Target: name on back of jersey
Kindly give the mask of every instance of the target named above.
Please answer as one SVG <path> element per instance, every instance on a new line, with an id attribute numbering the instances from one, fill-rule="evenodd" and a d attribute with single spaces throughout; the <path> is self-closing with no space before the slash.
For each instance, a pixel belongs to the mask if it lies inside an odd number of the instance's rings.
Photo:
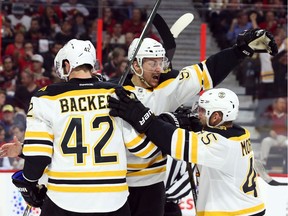
<path id="1" fill-rule="evenodd" d="M 63 98 L 59 99 L 61 111 L 61 113 L 70 112 L 89 111 L 104 109 L 107 109 L 108 103 L 107 103 L 109 95 L 105 94 L 101 95 L 90 95 L 78 97 Z"/>

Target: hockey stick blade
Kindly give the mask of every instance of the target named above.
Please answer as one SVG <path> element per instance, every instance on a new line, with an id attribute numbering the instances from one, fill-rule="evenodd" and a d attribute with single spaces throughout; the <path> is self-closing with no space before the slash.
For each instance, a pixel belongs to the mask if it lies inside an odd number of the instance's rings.
<path id="1" fill-rule="evenodd" d="M 194 20 L 194 15 L 191 13 L 187 13 L 183 15 L 172 25 L 172 27 L 170 29 L 171 33 L 173 34 L 174 38 L 177 38 L 182 31 Z"/>
<path id="2" fill-rule="evenodd" d="M 269 176 L 262 163 L 262 162 L 256 159 L 255 160 L 255 164 L 254 162 L 256 172 L 257 172 L 262 179 L 268 184 L 272 186 L 288 186 L 288 183 L 279 182 L 273 179 L 273 178 Z"/>
<path id="3" fill-rule="evenodd" d="M 163 43 L 163 47 L 164 47 L 166 51 L 166 55 L 170 63 L 172 61 L 176 48 L 176 44 L 175 39 L 169 28 L 167 24 L 161 15 L 157 13 L 154 18 L 153 23 L 154 26 L 158 32 L 161 38 Z"/>
<path id="4" fill-rule="evenodd" d="M 137 54 L 143 40 L 148 30 L 152 24 L 154 18 L 160 5 L 161 1 L 162 0 L 157 0 L 155 3 L 153 8 L 145 25 L 142 31 L 137 44 L 136 43 L 136 47 L 132 56 L 129 60 L 128 65 L 127 65 L 125 70 L 120 79 L 118 84 L 122 86 L 130 70 L 130 68 Z"/>

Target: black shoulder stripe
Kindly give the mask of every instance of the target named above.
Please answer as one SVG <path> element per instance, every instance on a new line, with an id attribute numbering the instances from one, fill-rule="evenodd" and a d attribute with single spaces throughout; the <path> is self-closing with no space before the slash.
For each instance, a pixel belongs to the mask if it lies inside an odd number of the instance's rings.
<path id="1" fill-rule="evenodd" d="M 172 69 L 172 70 L 166 73 L 162 73 L 159 80 L 159 83 L 161 83 L 167 80 L 172 78 L 176 78 L 178 76 L 179 72 L 178 70 Z"/>
<path id="2" fill-rule="evenodd" d="M 36 97 L 49 96 L 53 96 L 61 94 L 67 92 L 75 90 L 104 89 L 110 89 L 115 88 L 119 85 L 114 83 L 109 82 L 95 81 L 95 79 L 84 79 L 86 80 L 77 79 L 76 81 L 74 80 L 70 82 L 56 83 L 52 84 L 41 89 L 35 94 Z"/>
<path id="3" fill-rule="evenodd" d="M 233 127 L 227 129 L 215 128 L 205 127 L 204 130 L 207 131 L 215 133 L 217 133 L 228 139 L 232 137 L 239 137 L 245 134 L 246 133 L 244 128 L 241 127 L 237 125 L 233 124 Z"/>

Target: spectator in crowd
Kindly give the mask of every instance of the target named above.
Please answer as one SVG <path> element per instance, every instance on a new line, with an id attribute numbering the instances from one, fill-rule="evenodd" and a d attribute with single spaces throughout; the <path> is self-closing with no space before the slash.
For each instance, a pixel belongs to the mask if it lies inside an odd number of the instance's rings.
<path id="1" fill-rule="evenodd" d="M 21 85 L 17 86 L 15 93 L 14 98 L 15 107 L 22 110 L 26 113 L 27 113 L 29 106 L 31 98 L 39 89 L 39 87 L 35 84 L 34 75 L 34 73 L 30 71 L 32 70 L 26 69 L 21 74 Z"/>
<path id="2" fill-rule="evenodd" d="M 24 54 L 19 56 L 19 61 L 18 59 L 19 64 L 18 65 L 20 73 L 25 69 L 27 68 L 31 68 L 32 64 L 32 57 L 34 54 L 34 49 L 33 44 L 29 41 L 25 41 L 24 44 Z"/>
<path id="3" fill-rule="evenodd" d="M 53 80 L 54 79 L 54 75 L 53 77 L 52 73 L 54 65 L 54 59 L 59 50 L 64 46 L 60 43 L 56 41 L 50 45 L 50 47 L 49 51 L 42 54 L 43 58 L 45 61 L 43 62 L 43 66 L 46 72 L 47 72 L 46 76 L 48 75 L 49 78 Z"/>
<path id="4" fill-rule="evenodd" d="M 265 133 L 261 136 L 265 136 L 261 142 L 261 147 L 260 158 L 264 164 L 266 164 L 270 149 L 273 146 L 288 146 L 287 135 L 287 102 L 285 98 L 278 98 L 276 99 L 275 99 L 272 105 L 272 109 L 267 111 L 262 115 L 260 119 L 258 119 L 260 126 L 259 124 L 258 130 L 260 130 L 260 132 Z"/>
<path id="5" fill-rule="evenodd" d="M 260 67 L 260 73 L 259 82 L 257 86 L 257 97 L 258 101 L 257 106 L 255 112 L 255 116 L 257 120 L 260 114 L 264 112 L 267 107 L 271 104 L 276 97 L 281 97 L 287 95 L 287 91 L 284 95 L 282 94 L 287 88 L 287 83 L 288 82 L 284 83 L 286 79 L 287 82 L 287 71 L 283 71 L 285 68 L 285 59 L 280 57 L 284 54 L 283 52 L 278 54 L 272 58 L 264 53 L 259 53 Z M 281 40 L 281 36 L 277 35 L 274 38 L 279 50 L 283 41 Z M 281 60 L 281 63 L 278 61 Z M 283 87 L 283 89 L 279 88 Z M 277 70 L 280 69 L 280 71 Z M 266 90 L 269 89 L 269 91 Z"/>
<path id="6" fill-rule="evenodd" d="M 44 60 L 42 56 L 39 54 L 34 54 L 32 57 L 32 66 L 31 70 L 34 74 L 34 80 L 36 84 L 39 88 L 41 88 L 48 85 L 52 83 L 52 82 L 49 77 L 52 75 L 47 73 L 43 67 Z"/>
<path id="7" fill-rule="evenodd" d="M 93 43 L 91 44 L 96 44 L 97 42 L 97 19 L 95 19 L 91 21 L 89 25 L 88 30 L 87 32 L 81 35 L 79 39 L 84 40 L 89 40 Z"/>
<path id="8" fill-rule="evenodd" d="M 287 64 L 287 57 L 288 59 L 287 52 L 288 38 L 286 38 L 283 42 L 281 46 L 279 48 L 279 52 L 276 56 L 271 59 L 272 63 L 272 66 L 275 73 L 274 81 L 275 87 L 275 95 L 277 95 L 279 97 L 287 97 L 287 82 L 288 84 L 287 77 L 287 73 L 288 69 Z"/>
<path id="9" fill-rule="evenodd" d="M 140 35 L 142 31 L 144 26 L 145 26 L 145 23 L 142 18 L 142 10 L 139 8 L 134 8 L 133 11 L 131 19 L 128 19 L 124 20 L 123 25 L 123 33 L 131 32 L 135 34 L 140 33 Z"/>
<path id="10" fill-rule="evenodd" d="M 11 164 L 8 158 L 6 157 L 2 158 L 0 158 L 0 169 L 11 169 Z M 1 125 L 0 128 L 0 148 L 4 143 L 5 145 L 5 131 L 3 127 Z"/>
<path id="11" fill-rule="evenodd" d="M 65 2 L 60 5 L 60 8 L 64 15 L 64 18 L 70 18 L 74 15 L 75 11 L 79 11 L 80 12 L 86 17 L 90 16 L 89 15 L 89 10 L 83 4 L 79 3 L 78 4 L 78 0 L 70 0 L 67 2 Z"/>
<path id="12" fill-rule="evenodd" d="M 14 42 L 12 42 L 6 46 L 4 54 L 10 56 L 8 55 L 12 56 L 14 61 L 15 65 L 18 65 L 19 61 L 19 58 L 25 54 L 24 45 L 24 33 L 20 31 L 18 31 L 15 33 L 15 37 Z"/>
<path id="13" fill-rule="evenodd" d="M 41 27 L 40 19 L 37 17 L 33 17 L 31 20 L 31 26 L 25 34 L 25 40 L 31 42 L 35 51 L 39 51 L 39 40 L 43 38 L 44 35 L 43 34 Z"/>
<path id="14" fill-rule="evenodd" d="M 235 43 L 236 43 L 236 39 L 239 34 L 245 30 L 251 29 L 253 28 L 252 24 L 249 20 L 248 14 L 246 12 L 242 11 L 240 12 L 238 12 L 237 16 L 238 17 L 233 19 L 228 32 L 226 36 L 230 44 L 231 45 Z"/>
<path id="15" fill-rule="evenodd" d="M 110 77 L 109 78 L 110 82 L 111 81 L 115 79 L 119 79 L 124 73 L 127 68 L 128 64 L 128 60 L 126 58 L 122 60 L 121 60 L 118 65 L 115 73 Z"/>
<path id="16" fill-rule="evenodd" d="M 2 109 L 3 111 L 3 106 L 5 105 L 6 101 L 6 91 L 1 89 L 0 90 L 0 120 L 4 119 L 3 118 L 3 114 Z"/>
<path id="17" fill-rule="evenodd" d="M 116 21 L 114 17 L 112 8 L 108 7 L 105 7 L 103 10 L 103 31 L 107 33 L 105 34 L 109 34 L 112 35 L 113 30 L 114 26 L 116 23 Z"/>
<path id="18" fill-rule="evenodd" d="M 14 119 L 14 110 L 13 106 L 9 104 L 5 104 L 2 109 L 3 117 L 2 121 L 1 119 L 0 122 L 0 126 L 2 126 L 4 128 L 5 132 L 5 142 L 8 142 L 12 140 L 13 138 L 12 130 L 11 129 L 14 124 L 15 124 Z"/>
<path id="19" fill-rule="evenodd" d="M 106 33 L 103 35 L 102 48 L 102 64 L 105 65 L 103 64 L 107 63 L 111 56 L 111 52 L 113 51 L 114 47 L 110 42 L 111 40 L 111 35 Z"/>
<path id="20" fill-rule="evenodd" d="M 8 44 L 12 43 L 14 39 L 15 36 L 14 29 L 11 24 L 11 22 L 8 17 L 2 16 L 2 35 L 1 33 L 2 40 L 1 55 L 3 55 L 6 48 Z"/>
<path id="21" fill-rule="evenodd" d="M 106 75 L 109 79 L 116 76 L 117 72 L 117 68 L 119 65 L 121 61 L 125 59 L 125 54 L 126 56 L 125 50 L 119 47 L 116 47 L 112 52 L 110 56 L 110 58 L 107 63 L 104 64 L 103 68 L 102 73 Z"/>
<path id="22" fill-rule="evenodd" d="M 118 22 L 114 24 L 113 30 L 111 36 L 110 42 L 111 46 L 115 48 L 115 47 L 119 47 L 120 45 L 120 47 L 124 46 L 125 42 L 125 36 L 122 32 L 122 24 L 119 22 Z"/>
<path id="23" fill-rule="evenodd" d="M 31 21 L 31 17 L 26 15 L 25 16 L 25 11 L 24 4 L 20 2 L 14 2 L 12 6 L 12 13 L 7 16 L 10 20 L 13 27 L 15 28 L 18 24 L 22 24 L 25 28 L 26 32 L 27 31 L 30 29 Z"/>
<path id="24" fill-rule="evenodd" d="M 75 37 L 76 38 L 78 39 L 81 35 L 86 33 L 87 31 L 87 27 L 86 20 L 83 14 L 79 12 L 78 12 L 74 15 L 73 20 L 73 24 L 72 31 Z"/>
<path id="25" fill-rule="evenodd" d="M 131 19 L 132 17 L 133 9 L 138 7 L 138 5 L 135 0 L 123 0 L 122 3 L 117 6 L 118 9 L 114 12 L 117 14 L 114 16 L 118 18 L 116 19 L 123 23 L 125 21 L 123 20 Z"/>
<path id="26" fill-rule="evenodd" d="M 61 25 L 61 31 L 55 34 L 54 40 L 64 45 L 65 44 L 70 40 L 74 38 L 74 36 L 72 30 L 72 20 L 65 20 Z"/>
<path id="27" fill-rule="evenodd" d="M 130 45 L 134 39 L 135 38 L 135 34 L 131 32 L 127 32 L 126 34 L 125 32 L 125 42 L 124 47 L 123 47 L 126 53 L 128 53 L 128 50 Z"/>
<path id="28" fill-rule="evenodd" d="M 18 142 L 22 143 L 24 142 L 25 128 L 19 125 L 13 125 L 12 128 L 13 138 L 12 142 Z M 11 166 L 12 164 L 13 169 L 18 170 L 23 169 L 24 161 L 24 159 L 19 157 L 14 157 L 16 158 L 11 158 L 10 160 Z"/>
<path id="29" fill-rule="evenodd" d="M 41 20 L 41 30 L 45 36 L 46 35 L 50 39 L 54 38 L 55 34 L 61 31 L 60 24 L 62 21 L 62 12 L 60 11 L 61 16 L 55 11 L 53 6 L 49 5 L 47 6 L 46 6 L 40 18 Z"/>
<path id="30" fill-rule="evenodd" d="M 3 69 L 4 70 L 0 71 L 0 89 L 5 90 L 9 100 L 14 96 L 16 88 L 16 84 L 18 83 L 18 72 L 13 66 L 13 58 L 10 56 L 4 56 L 3 59 Z"/>
<path id="31" fill-rule="evenodd" d="M 221 49 L 222 49 L 226 48 L 230 46 L 230 42 L 227 38 L 227 32 L 228 32 L 232 22 L 232 20 L 237 17 L 235 15 L 241 10 L 240 5 L 238 0 L 232 0 L 228 2 L 230 3 L 225 4 L 221 3 L 218 3 L 218 1 L 211 1 L 208 3 L 207 18 L 207 22 L 217 42 Z"/>
<path id="32" fill-rule="evenodd" d="M 272 10 L 270 11 L 266 11 L 264 17 L 265 15 L 265 21 L 262 22 L 258 24 L 259 28 L 265 29 L 269 31 L 274 35 L 276 35 L 276 31 L 279 23 L 278 23 L 273 11 Z"/>

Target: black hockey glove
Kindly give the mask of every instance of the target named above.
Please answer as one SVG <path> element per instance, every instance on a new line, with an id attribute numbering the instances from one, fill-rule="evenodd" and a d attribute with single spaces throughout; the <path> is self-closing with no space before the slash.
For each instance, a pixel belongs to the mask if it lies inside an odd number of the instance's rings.
<path id="1" fill-rule="evenodd" d="M 272 34 L 269 32 L 263 29 L 249 29 L 251 30 L 246 30 L 238 35 L 236 45 L 244 55 L 252 57 L 251 56 L 255 53 L 253 52 L 260 53 L 264 53 L 268 52 L 269 54 L 273 56 L 277 54 L 278 52 L 277 44 L 276 44 Z"/>
<path id="2" fill-rule="evenodd" d="M 117 116 L 122 118 L 129 123 L 140 133 L 144 133 L 148 128 L 155 116 L 151 110 L 143 105 L 137 98 L 135 94 L 122 88 L 116 88 L 115 91 L 116 95 L 118 96 L 119 100 L 112 97 L 111 96 L 108 100 L 109 106 L 111 108 L 110 113 L 111 116 Z"/>
<path id="3" fill-rule="evenodd" d="M 191 131 L 196 132 L 201 131 L 203 126 L 202 125 L 199 120 L 199 118 L 194 115 L 197 115 L 193 112 L 196 112 L 190 107 L 180 106 L 174 113 L 174 114 L 178 120 L 181 128 Z"/>
<path id="4" fill-rule="evenodd" d="M 157 118 L 158 118 L 166 122 L 168 122 L 172 124 L 177 127 L 191 131 L 196 132 L 200 131 L 202 130 L 202 126 L 198 118 L 193 116 L 189 116 L 187 113 L 182 113 L 172 112 L 174 113 L 167 112 L 163 112 L 165 113 L 161 113 Z"/>
<path id="5" fill-rule="evenodd" d="M 15 172 L 12 176 L 12 181 L 14 185 L 18 188 L 18 190 L 21 194 L 24 199 L 30 206 L 37 207 L 41 207 L 43 203 L 44 199 L 46 195 L 47 188 L 43 185 L 38 185 L 37 182 L 30 182 L 25 179 L 24 179 L 22 170 Z"/>

